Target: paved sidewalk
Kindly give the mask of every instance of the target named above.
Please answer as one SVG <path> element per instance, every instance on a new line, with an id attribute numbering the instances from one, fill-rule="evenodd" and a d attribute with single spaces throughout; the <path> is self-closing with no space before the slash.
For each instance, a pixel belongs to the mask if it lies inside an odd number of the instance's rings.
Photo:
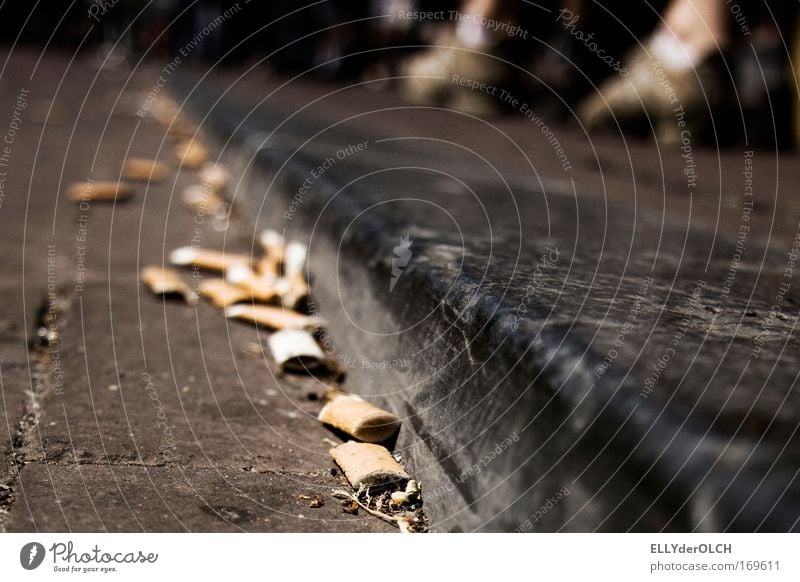
<path id="1" fill-rule="evenodd" d="M 49 55 L 37 64 L 38 54 L 17 51 L 5 67 L 0 95 L 0 140 L 7 130 L 20 91 L 27 91 L 6 171 L 0 217 L 5 252 L 0 255 L 0 361 L 2 400 L 0 435 L 0 529 L 18 531 L 394 531 L 373 517 L 346 514 L 329 492 L 343 483 L 328 453 L 331 440 L 340 441 L 315 420 L 325 386 L 313 377 L 281 377 L 267 353 L 264 333 L 248 325 L 224 319 L 220 311 L 202 301 L 196 308 L 155 298 L 140 286 L 137 274 L 142 266 L 163 263 L 170 250 L 194 240 L 205 246 L 250 252 L 253 232 L 242 223 L 233 223 L 226 233 L 217 232 L 206 219 L 183 208 L 178 200 L 182 188 L 197 181 L 194 172 L 177 169 L 173 139 L 164 139 L 162 126 L 135 116 L 136 106 L 157 77 L 157 70 L 141 70 L 127 85 L 105 81 L 81 57 L 73 63 Z M 118 178 L 125 157 L 161 158 L 171 169 L 168 179 L 158 184 L 138 184 L 136 196 L 128 203 L 76 205 L 65 198 L 66 187 L 75 180 Z M 45 323 L 53 340 L 48 344 L 36 339 L 39 323 Z M 308 498 L 319 494 L 326 502 L 322 507 L 310 508 Z"/>

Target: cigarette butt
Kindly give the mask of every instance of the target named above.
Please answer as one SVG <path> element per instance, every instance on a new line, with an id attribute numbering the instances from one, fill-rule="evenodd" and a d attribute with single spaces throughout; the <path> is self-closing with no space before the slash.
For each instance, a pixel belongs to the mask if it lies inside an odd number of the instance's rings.
<path id="1" fill-rule="evenodd" d="M 200 178 L 204 184 L 211 190 L 215 192 L 221 192 L 226 189 L 230 181 L 230 175 L 226 168 L 220 164 L 207 163 L 203 167 L 200 173 Z"/>
<path id="2" fill-rule="evenodd" d="M 265 254 L 265 256 L 260 263 L 260 268 L 264 271 L 269 271 L 279 274 L 284 261 L 285 244 L 283 236 L 276 231 L 268 229 L 261 232 L 259 239 Z"/>
<path id="3" fill-rule="evenodd" d="M 197 184 L 186 187 L 183 191 L 180 199 L 186 207 L 196 211 L 201 211 L 207 215 L 221 215 L 225 214 L 225 206 L 223 201 L 218 197 L 214 191 L 202 184 Z"/>
<path id="4" fill-rule="evenodd" d="M 292 372 L 315 372 L 324 367 L 325 356 L 313 336 L 305 330 L 285 330 L 271 334 L 268 339 L 268 345 L 274 358 L 282 370 Z"/>
<path id="5" fill-rule="evenodd" d="M 69 189 L 69 197 L 73 202 L 94 201 L 123 201 L 128 199 L 132 196 L 134 191 L 132 187 L 123 183 L 115 182 L 107 182 L 87 181 L 72 184 Z"/>
<path id="6" fill-rule="evenodd" d="M 154 160 L 139 158 L 130 158 L 125 161 L 123 169 L 123 175 L 130 180 L 148 181 L 160 181 L 167 177 L 168 171 L 167 166 L 161 162 Z"/>
<path id="7" fill-rule="evenodd" d="M 305 309 L 307 301 L 310 295 L 310 289 L 301 273 L 297 273 L 290 279 L 282 279 L 281 283 L 278 287 L 282 291 L 280 295 L 282 304 L 293 309 Z"/>
<path id="8" fill-rule="evenodd" d="M 249 268 L 252 259 L 247 255 L 236 253 L 231 253 L 201 248 L 197 248 L 188 246 L 175 249 L 170 255 L 170 263 L 177 266 L 185 266 L 196 265 L 200 268 L 212 271 L 223 272 L 235 266 L 245 266 Z"/>
<path id="9" fill-rule="evenodd" d="M 247 305 L 243 304 L 230 306 L 225 311 L 225 317 L 236 318 L 258 324 L 276 330 L 298 329 L 312 331 L 324 326 L 324 321 L 317 317 L 304 315 L 297 312 L 279 307 L 263 305 Z"/>
<path id="10" fill-rule="evenodd" d="M 181 296 L 188 304 L 195 304 L 197 301 L 197 296 L 180 277 L 174 270 L 166 268 L 151 266 L 143 269 L 140 274 L 140 279 L 154 294 L 164 296 Z"/>
<path id="11" fill-rule="evenodd" d="M 206 279 L 202 281 L 199 287 L 199 294 L 211 300 L 214 305 L 220 308 L 225 308 L 231 305 L 250 299 L 250 293 L 243 289 L 229 283 L 223 279 L 219 278 L 213 279 Z"/>
<path id="12" fill-rule="evenodd" d="M 361 441 L 371 443 L 379 443 L 385 441 L 396 433 L 400 426 L 400 421 L 396 416 L 375 406 L 356 395 L 334 391 L 328 396 L 329 400 L 320 412 L 318 417 L 320 421 L 344 432 Z"/>
<path id="13" fill-rule="evenodd" d="M 354 489 L 380 487 L 392 485 L 405 486 L 410 477 L 403 468 L 395 460 L 387 449 L 380 445 L 350 441 L 330 450 L 331 455 L 342 470 Z"/>
<path id="14" fill-rule="evenodd" d="M 257 273 L 251 270 L 248 266 L 240 265 L 235 265 L 226 270 L 226 278 L 227 282 L 240 288 L 246 291 L 249 296 L 258 301 L 265 302 L 273 302 L 279 295 L 279 288 L 277 285 L 278 279 L 270 273 Z"/>
<path id="15" fill-rule="evenodd" d="M 305 265 L 307 254 L 307 246 L 298 242 L 293 242 L 285 246 L 283 261 L 284 263 L 284 276 L 290 278 L 303 272 Z"/>
<path id="16" fill-rule="evenodd" d="M 207 159 L 208 155 L 207 149 L 196 139 L 184 140 L 176 146 L 176 154 L 180 162 L 181 166 L 191 169 L 196 169 L 201 167 Z"/>

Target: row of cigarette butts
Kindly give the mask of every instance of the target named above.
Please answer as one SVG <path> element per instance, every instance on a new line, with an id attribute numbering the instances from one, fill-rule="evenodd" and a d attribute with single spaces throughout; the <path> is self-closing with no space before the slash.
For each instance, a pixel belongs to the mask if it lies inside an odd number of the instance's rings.
<path id="1" fill-rule="evenodd" d="M 317 334 L 327 325 L 321 317 L 309 314 L 310 288 L 305 274 L 307 246 L 298 242 L 287 242 L 278 231 L 266 230 L 259 235 L 261 256 L 188 246 L 170 252 L 169 266 L 149 266 L 141 270 L 140 279 L 153 293 L 166 297 L 178 297 L 193 306 L 202 297 L 224 312 L 225 317 L 246 321 L 271 330 L 266 343 L 281 371 L 299 373 L 339 372 L 336 362 L 326 356 L 317 341 Z M 355 492 L 335 491 L 333 496 L 342 498 L 344 511 L 360 508 L 395 525 L 403 532 L 425 531 L 427 527 L 418 485 L 384 444 L 399 432 L 400 421 L 395 415 L 372 404 L 360 397 L 331 387 L 317 419 L 347 437 L 348 441 L 331 449 L 330 453 Z M 207 215 L 227 217 L 231 209 L 225 202 L 231 176 L 222 165 L 207 163 L 208 152 L 187 123 L 170 106 L 158 115 L 161 123 L 180 138 L 176 153 L 182 167 L 198 171 L 201 183 L 185 189 L 182 196 L 183 205 Z M 92 195 L 93 199 L 118 200 L 121 195 L 131 195 L 132 191 L 125 183 L 89 183 L 74 186 L 72 200 L 81 201 Z M 165 165 L 152 160 L 128 159 L 123 169 L 123 176 L 130 180 L 162 181 L 169 174 Z M 202 271 L 211 275 L 201 277 L 195 291 L 181 277 L 178 268 Z"/>
<path id="2" fill-rule="evenodd" d="M 177 296 L 191 304 L 196 303 L 200 294 L 230 317 L 248 321 L 273 331 L 266 340 L 272 356 L 283 371 L 317 373 L 328 361 L 313 334 L 326 324 L 321 318 L 298 311 L 309 300 L 309 286 L 303 274 L 307 248 L 299 243 L 286 243 L 278 232 L 267 230 L 259 236 L 264 255 L 254 261 L 249 255 L 189 247 L 178 248 L 169 255 L 172 266 L 215 272 L 218 276 L 201 280 L 196 295 L 174 268 L 153 266 L 142 269 L 141 280 L 153 293 L 165 296 Z M 331 388 L 326 395 L 326 402 L 317 417 L 321 422 L 352 439 L 331 449 L 330 453 L 357 494 L 338 491 L 336 495 L 397 526 L 403 531 L 422 531 L 421 502 L 418 485 L 382 443 L 392 439 L 400 429 L 400 420 L 394 415 L 353 394 Z M 384 499 L 386 507 L 370 507 Z"/>
<path id="3" fill-rule="evenodd" d="M 154 294 L 181 298 L 191 305 L 197 304 L 200 295 L 224 311 L 226 317 L 247 321 L 274 331 L 268 338 L 268 345 L 274 357 L 283 371 L 317 373 L 334 370 L 333 362 L 325 356 L 314 335 L 326 325 L 320 317 L 304 313 L 308 306 L 309 287 L 303 272 L 307 252 L 305 245 L 296 242 L 284 243 L 283 237 L 275 231 L 266 230 L 260 236 L 264 255 L 255 259 L 251 255 L 188 246 L 176 249 L 170 253 L 169 260 L 171 267 L 151 266 L 144 268 L 140 275 L 142 281 Z M 200 279 L 195 292 L 173 267 L 182 267 L 214 274 Z"/>

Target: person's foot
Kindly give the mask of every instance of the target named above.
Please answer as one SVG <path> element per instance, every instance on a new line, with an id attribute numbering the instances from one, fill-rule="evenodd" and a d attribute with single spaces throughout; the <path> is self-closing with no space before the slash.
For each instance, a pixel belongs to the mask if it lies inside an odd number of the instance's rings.
<path id="1" fill-rule="evenodd" d="M 590 130 L 613 126 L 635 120 L 649 119 L 655 124 L 658 138 L 665 141 L 679 140 L 683 130 L 696 122 L 697 117 L 714 105 L 718 98 L 718 83 L 713 64 L 708 60 L 697 67 L 665 62 L 655 58 L 640 46 L 632 52 L 625 62 L 626 75 L 618 74 L 607 80 L 577 107 L 578 118 L 585 127 Z"/>
<path id="2" fill-rule="evenodd" d="M 483 115 L 490 115 L 498 112 L 499 107 L 496 95 L 502 90 L 503 70 L 502 64 L 488 53 L 466 47 L 453 35 L 448 33 L 439 37 L 437 45 L 409 58 L 401 68 L 403 79 L 401 83 L 401 93 L 405 99 L 415 103 L 452 108 L 474 114 Z"/>

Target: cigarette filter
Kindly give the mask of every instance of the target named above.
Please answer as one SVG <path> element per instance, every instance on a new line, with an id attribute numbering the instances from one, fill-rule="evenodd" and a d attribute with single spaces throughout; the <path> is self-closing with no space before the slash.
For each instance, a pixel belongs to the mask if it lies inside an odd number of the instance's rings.
<path id="1" fill-rule="evenodd" d="M 163 180 L 168 175 L 168 169 L 166 165 L 161 162 L 154 160 L 139 158 L 130 158 L 125 161 L 123 169 L 123 176 L 131 180 L 145 181 L 149 180 L 155 182 Z"/>
<path id="2" fill-rule="evenodd" d="M 203 167 L 200 173 L 200 177 L 203 183 L 210 189 L 215 192 L 221 192 L 226 189 L 230 181 L 230 174 L 225 167 L 220 164 L 207 163 Z"/>
<path id="3" fill-rule="evenodd" d="M 220 308 L 225 308 L 231 305 L 250 299 L 250 293 L 241 288 L 231 284 L 220 278 L 204 279 L 201 283 L 198 290 L 199 294 L 209 299 L 216 306 Z"/>
<path id="4" fill-rule="evenodd" d="M 140 274 L 140 279 L 154 294 L 164 296 L 181 296 L 188 304 L 195 304 L 197 301 L 197 296 L 180 277 L 174 270 L 155 266 L 151 266 L 143 269 Z"/>
<path id="5" fill-rule="evenodd" d="M 235 265 L 226 270 L 226 279 L 228 283 L 239 287 L 247 292 L 249 297 L 250 296 L 258 301 L 267 302 L 271 302 L 279 296 L 279 289 L 276 285 L 278 281 L 276 277 L 269 273 L 262 274 L 253 272 L 249 266 L 241 265 Z"/>
<path id="6" fill-rule="evenodd" d="M 69 189 L 69 197 L 73 202 L 94 201 L 123 201 L 128 199 L 133 195 L 134 191 L 132 187 L 123 183 L 106 181 L 87 181 L 72 184 Z"/>
<path id="7" fill-rule="evenodd" d="M 325 322 L 317 317 L 304 315 L 297 312 L 279 307 L 264 305 L 247 305 L 243 304 L 230 306 L 225 311 L 226 317 L 249 321 L 276 330 L 299 329 L 309 331 L 313 331 L 323 326 Z"/>
<path id="8" fill-rule="evenodd" d="M 379 443 L 385 441 L 396 433 L 400 426 L 400 421 L 396 416 L 373 405 L 358 396 L 334 391 L 328 396 L 329 400 L 318 415 L 320 421 L 342 431 L 359 440 L 370 443 Z"/>
<path id="9" fill-rule="evenodd" d="M 404 487 L 410 477 L 403 468 L 395 460 L 387 449 L 381 445 L 349 441 L 330 450 L 331 455 L 342 470 L 354 489 L 378 487 L 384 487 L 392 485 Z"/>
<path id="10" fill-rule="evenodd" d="M 206 162 L 208 155 L 208 150 L 196 139 L 184 140 L 176 146 L 176 154 L 182 167 L 193 169 L 199 168 Z"/>
<path id="11" fill-rule="evenodd" d="M 249 268 L 252 259 L 247 255 L 236 253 L 231 253 L 188 246 L 175 249 L 170 255 L 170 263 L 177 266 L 183 266 L 196 265 L 200 268 L 212 271 L 223 272 L 235 266 L 245 266 Z"/>
<path id="12" fill-rule="evenodd" d="M 314 372 L 324 367 L 324 361 L 325 357 L 321 349 L 312 335 L 305 330 L 286 330 L 271 334 L 268 339 L 268 344 L 274 358 L 282 370 L 293 372 Z"/>

